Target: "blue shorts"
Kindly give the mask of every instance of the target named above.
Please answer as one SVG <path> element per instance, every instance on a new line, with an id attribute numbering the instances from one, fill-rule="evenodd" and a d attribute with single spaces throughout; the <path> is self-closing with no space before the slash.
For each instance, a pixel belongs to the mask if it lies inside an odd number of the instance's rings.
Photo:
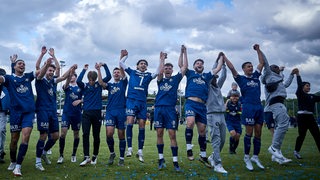
<path id="1" fill-rule="evenodd" d="M 243 104 L 242 109 L 241 121 L 243 125 L 249 126 L 253 126 L 257 124 L 263 124 L 263 115 L 264 111 L 262 105 L 260 104 Z"/>
<path id="2" fill-rule="evenodd" d="M 120 109 L 108 110 L 106 113 L 106 121 L 105 125 L 108 126 L 114 126 L 119 129 L 122 130 L 126 129 L 125 128 L 126 119 L 125 108 Z"/>
<path id="3" fill-rule="evenodd" d="M 137 119 L 141 119 L 146 120 L 147 118 L 147 107 L 146 102 L 142 101 L 140 101 L 132 99 L 127 99 L 126 106 L 126 115 L 129 116 L 133 116 L 137 118 Z"/>
<path id="4" fill-rule="evenodd" d="M 81 126 L 81 113 L 77 114 L 68 115 L 68 113 L 63 113 L 61 123 L 61 128 L 65 128 L 69 129 L 70 125 L 71 125 L 72 130 L 75 131 L 79 131 Z"/>
<path id="5" fill-rule="evenodd" d="M 271 112 L 264 112 L 264 120 L 268 128 L 268 129 L 275 128 L 275 122 L 273 117 L 273 113 Z"/>
<path id="6" fill-rule="evenodd" d="M 207 110 L 205 104 L 197 102 L 187 99 L 185 105 L 185 115 L 186 117 L 193 116 L 195 117 L 195 122 L 199 122 L 205 124 L 207 124 Z"/>
<path id="7" fill-rule="evenodd" d="M 172 129 L 176 130 L 177 128 L 176 120 L 177 116 L 176 115 L 176 111 L 175 106 L 156 106 L 154 112 L 154 128 L 161 128 Z"/>
<path id="8" fill-rule="evenodd" d="M 237 133 L 240 134 L 242 134 L 242 130 L 241 123 L 240 121 L 236 121 L 226 120 L 226 124 L 229 132 L 233 130 Z"/>
<path id="9" fill-rule="evenodd" d="M 33 112 L 24 113 L 12 110 L 10 110 L 10 131 L 11 133 L 15 132 L 19 132 L 24 128 L 29 127 L 33 128 L 33 121 L 35 117 L 35 113 Z"/>
<path id="10" fill-rule="evenodd" d="M 47 132 L 48 134 L 50 133 L 59 132 L 59 123 L 58 118 L 56 112 L 57 111 L 48 111 L 41 110 L 37 112 L 37 123 L 38 131 L 43 132 Z"/>

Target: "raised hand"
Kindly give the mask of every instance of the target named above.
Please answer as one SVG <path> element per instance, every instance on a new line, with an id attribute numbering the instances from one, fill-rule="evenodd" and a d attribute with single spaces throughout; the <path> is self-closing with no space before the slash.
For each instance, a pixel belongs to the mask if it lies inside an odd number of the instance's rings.
<path id="1" fill-rule="evenodd" d="M 83 69 L 87 70 L 89 66 L 88 64 L 85 64 Z"/>
<path id="2" fill-rule="evenodd" d="M 126 49 L 122 50 L 121 51 L 120 59 L 124 58 L 123 57 L 128 55 L 128 53 Z"/>
<path id="3" fill-rule="evenodd" d="M 54 49 L 55 48 L 50 48 L 49 50 L 49 54 L 52 58 L 53 57 L 55 56 Z"/>
<path id="4" fill-rule="evenodd" d="M 253 47 L 253 49 L 257 51 L 261 49 L 260 48 L 258 44 L 255 44 Z"/>
<path id="5" fill-rule="evenodd" d="M 47 51 L 46 46 L 42 46 L 41 51 L 42 56 L 43 55 L 47 53 Z"/>
<path id="6" fill-rule="evenodd" d="M 17 61 L 18 55 L 16 54 L 12 54 L 14 55 L 10 56 L 10 59 L 12 63 L 15 63 L 16 59 Z"/>

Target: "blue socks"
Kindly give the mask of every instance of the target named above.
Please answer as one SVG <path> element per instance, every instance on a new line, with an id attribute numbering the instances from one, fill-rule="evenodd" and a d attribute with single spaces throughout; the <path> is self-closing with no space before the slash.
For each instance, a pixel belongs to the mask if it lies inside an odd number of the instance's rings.
<path id="1" fill-rule="evenodd" d="M 247 155 L 250 153 L 251 141 L 251 137 L 253 137 L 246 134 L 244 138 L 244 154 Z"/>
<path id="2" fill-rule="evenodd" d="M 26 153 L 28 148 L 28 144 L 20 144 L 18 155 L 17 160 L 17 164 L 20 164 L 21 165 Z"/>
<path id="3" fill-rule="evenodd" d="M 139 128 L 138 141 L 138 149 L 143 149 L 145 137 L 145 128 Z"/>
<path id="4" fill-rule="evenodd" d="M 133 124 L 127 124 L 126 133 L 127 137 L 126 135 L 128 146 L 128 147 L 132 147 L 132 132 Z"/>

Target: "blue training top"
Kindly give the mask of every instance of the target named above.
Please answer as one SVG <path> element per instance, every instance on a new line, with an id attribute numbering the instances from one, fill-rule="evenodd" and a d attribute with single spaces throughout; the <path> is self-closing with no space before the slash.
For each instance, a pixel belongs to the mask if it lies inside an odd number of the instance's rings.
<path id="1" fill-rule="evenodd" d="M 64 113 L 68 113 L 69 116 L 76 115 L 80 113 L 81 113 L 82 109 L 82 105 L 80 102 L 77 106 L 73 106 L 72 103 L 77 100 L 81 100 L 82 98 L 82 92 L 78 85 L 74 85 L 76 86 L 69 85 L 68 87 L 64 89 L 65 95 L 65 101 L 64 105 L 63 110 Z"/>
<path id="2" fill-rule="evenodd" d="M 189 68 L 186 73 L 187 80 L 186 91 L 185 89 L 186 93 L 185 97 L 187 98 L 190 97 L 197 97 L 201 99 L 202 101 L 206 102 L 208 97 L 209 81 L 213 78 L 213 74 L 211 72 L 207 73 L 202 73 L 200 74 L 193 70 L 189 70 Z"/>
<path id="3" fill-rule="evenodd" d="M 125 95 L 126 89 L 128 83 L 128 79 L 125 77 L 126 78 L 122 79 L 118 82 L 111 83 L 107 83 L 108 97 L 108 102 L 106 110 L 108 110 L 107 111 L 116 109 L 125 108 L 126 104 L 126 99 Z"/>
<path id="4" fill-rule="evenodd" d="M 45 78 L 41 79 L 36 79 L 36 81 L 35 85 L 37 94 L 36 105 L 36 111 L 43 110 L 56 110 L 57 108 L 56 95 L 57 87 L 56 78 L 50 79 L 52 80 L 48 80 Z"/>
<path id="5" fill-rule="evenodd" d="M 156 96 L 155 102 L 155 106 L 175 106 L 177 101 L 177 92 L 179 85 L 179 84 L 183 77 L 181 73 L 178 73 L 178 74 L 169 78 L 163 78 L 159 81 L 157 81 L 158 87 L 158 92 Z"/>
<path id="6" fill-rule="evenodd" d="M 137 100 L 141 101 L 146 102 L 148 93 L 148 87 L 152 79 L 154 78 L 150 72 L 142 72 L 137 70 L 133 70 L 129 67 L 124 70 L 128 73 L 128 74 L 130 77 L 129 81 L 129 85 L 127 95 L 128 98 Z"/>
<path id="7" fill-rule="evenodd" d="M 10 75 L 4 75 L 5 79 L 4 86 L 6 86 L 8 90 L 10 97 L 11 101 L 10 105 L 11 104 L 10 108 L 16 111 L 24 113 L 29 112 L 35 111 L 34 96 L 31 83 L 33 79 L 34 80 L 35 76 L 33 72 L 29 72 L 31 73 L 26 73 L 22 76 L 21 77 L 14 75 L 16 74 Z"/>
<path id="8" fill-rule="evenodd" d="M 251 77 L 247 77 L 243 75 L 239 75 L 233 79 L 235 79 L 235 80 L 238 84 L 239 85 L 242 97 L 241 102 L 244 104 L 261 104 L 261 100 L 260 99 L 261 93 L 259 76 L 262 74 L 255 70 Z"/>

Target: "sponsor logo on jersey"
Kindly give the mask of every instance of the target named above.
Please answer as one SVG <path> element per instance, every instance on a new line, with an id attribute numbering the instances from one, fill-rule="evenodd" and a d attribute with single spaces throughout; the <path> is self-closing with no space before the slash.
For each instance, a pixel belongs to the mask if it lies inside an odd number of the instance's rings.
<path id="1" fill-rule="evenodd" d="M 16 91 L 19 93 L 25 93 L 29 90 L 28 87 L 21 84 L 19 87 L 17 87 Z"/>
<path id="2" fill-rule="evenodd" d="M 205 83 L 204 79 L 203 81 L 200 77 L 198 78 L 193 79 L 193 82 L 199 85 L 204 84 L 205 84 Z"/>
<path id="3" fill-rule="evenodd" d="M 165 85 L 160 86 L 160 90 L 163 91 L 169 91 L 172 87 L 172 85 L 170 85 L 167 83 L 163 84 Z"/>

